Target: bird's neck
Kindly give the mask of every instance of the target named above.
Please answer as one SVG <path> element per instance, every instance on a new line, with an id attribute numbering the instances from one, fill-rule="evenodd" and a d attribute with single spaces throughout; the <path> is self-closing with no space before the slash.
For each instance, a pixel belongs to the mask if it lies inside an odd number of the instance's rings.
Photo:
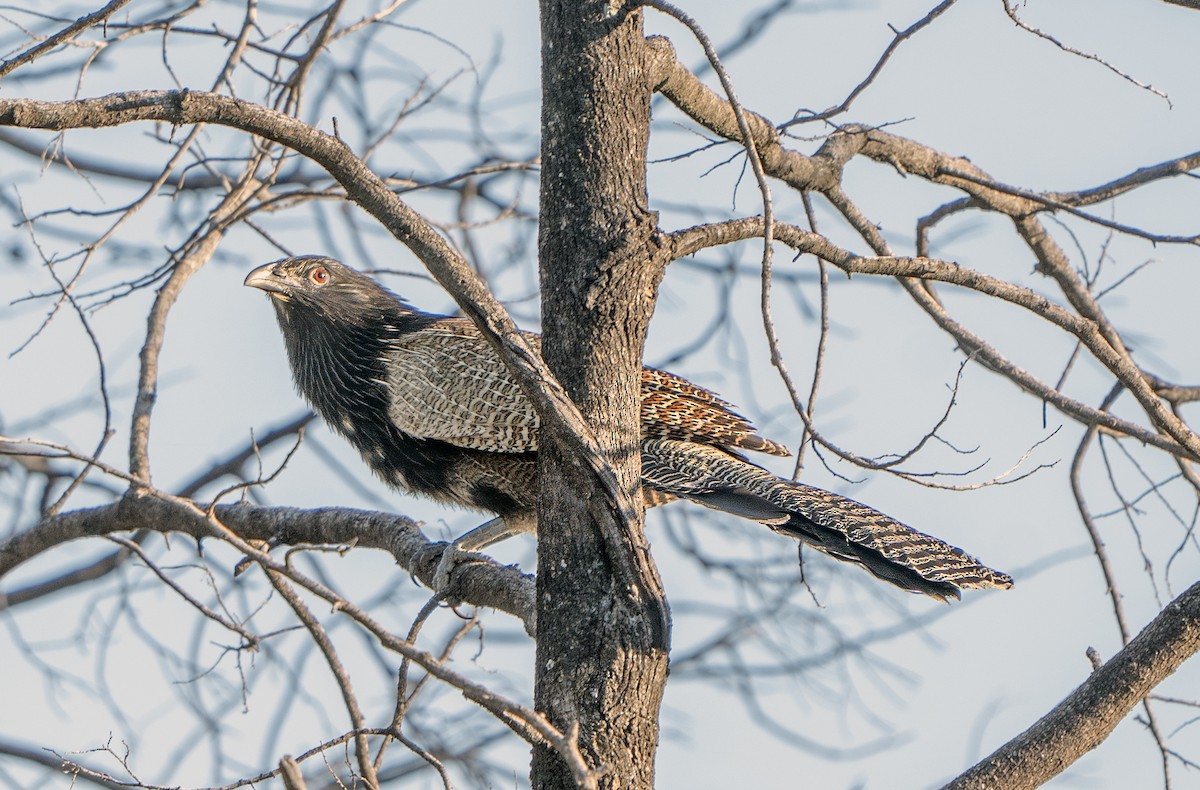
<path id="1" fill-rule="evenodd" d="M 380 313 L 377 317 L 361 321 L 306 320 L 306 315 L 279 310 L 280 324 L 289 323 L 283 333 L 297 388 L 335 431 L 347 436 L 353 423 L 386 418 L 388 409 L 386 360 L 392 340 L 403 333 L 403 321 L 397 322 L 398 317 Z"/>

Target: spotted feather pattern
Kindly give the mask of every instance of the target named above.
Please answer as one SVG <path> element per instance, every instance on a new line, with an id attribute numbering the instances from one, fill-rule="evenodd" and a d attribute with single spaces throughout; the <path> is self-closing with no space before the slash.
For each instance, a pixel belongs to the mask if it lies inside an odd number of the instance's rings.
<path id="1" fill-rule="evenodd" d="M 791 455 L 786 447 L 758 435 L 749 421 L 733 411 L 731 405 L 708 390 L 667 372 L 645 367 L 642 374 L 642 416 L 643 434 L 648 437 L 670 438 L 744 449 L 782 456 Z"/>
<path id="2" fill-rule="evenodd" d="M 754 518 L 836 557 L 861 564 L 877 576 L 900 586 L 938 597 L 957 596 L 957 588 L 1011 588 L 1012 577 L 983 565 L 964 551 L 937 538 L 915 530 L 866 505 L 828 491 L 785 480 L 740 457 L 714 447 L 663 439 L 646 439 L 642 446 L 644 482 L 655 490 Z"/>
<path id="3" fill-rule="evenodd" d="M 471 322 L 461 319 L 443 318 L 415 333 L 395 337 L 385 353 L 390 398 L 389 417 L 398 428 L 415 436 L 438 439 L 463 447 L 496 452 L 529 452 L 537 449 L 538 416 L 500 359 Z M 779 455 L 789 455 L 787 448 L 758 435 L 751 423 L 715 394 L 673 374 L 650 368 L 643 368 L 641 418 L 643 435 L 706 443 Z M 540 348 L 540 337 L 531 333 L 525 336 L 535 348 Z"/>
<path id="4" fill-rule="evenodd" d="M 419 332 L 398 338 L 388 350 L 388 388 L 391 398 L 388 415 L 400 429 L 413 435 L 439 439 L 462 447 L 499 452 L 528 452 L 537 449 L 538 416 L 495 352 L 483 339 L 472 323 L 455 319 L 444 319 Z"/>

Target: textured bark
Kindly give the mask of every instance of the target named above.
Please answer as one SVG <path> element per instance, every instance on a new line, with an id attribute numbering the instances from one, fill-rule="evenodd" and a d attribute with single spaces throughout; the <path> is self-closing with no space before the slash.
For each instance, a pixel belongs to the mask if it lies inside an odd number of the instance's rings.
<path id="1" fill-rule="evenodd" d="M 411 519 L 391 514 L 341 508 L 304 509 L 232 504 L 216 506 L 213 514 L 228 528 L 246 540 L 276 540 L 285 545 L 350 545 L 387 550 L 404 569 L 430 587 L 446 544 L 429 541 Z M 73 540 L 141 530 L 186 534 L 198 538 L 210 537 L 213 532 L 199 510 L 163 498 L 149 495 L 129 496 L 112 504 L 76 510 L 45 519 L 35 527 L 0 543 L 0 579 L 24 562 Z M 515 568 L 492 563 L 473 562 L 459 567 L 454 576 L 454 597 L 475 605 L 493 607 L 521 618 L 528 632 L 534 633 L 533 580 Z M 26 598 L 17 590 L 11 602 L 0 594 L 0 611 Z"/>
<path id="2" fill-rule="evenodd" d="M 1015 790 L 1038 787 L 1067 768 L 1084 754 L 1099 745 L 1137 704 L 1155 687 L 1200 650 L 1200 582 L 1173 601 L 1126 647 L 1096 671 L 1061 703 L 1031 727 L 946 786 L 947 790 L 987 790 L 994 787 Z"/>
<path id="3" fill-rule="evenodd" d="M 645 164 L 651 91 L 640 13 L 610 18 L 607 2 L 542 3 L 543 133 L 539 248 L 545 359 L 588 422 L 616 474 L 616 501 L 596 474 L 567 451 L 554 430 L 542 437 L 540 524 L 556 525 L 539 533 L 538 632 L 535 703 L 564 732 L 578 723 L 580 748 L 606 787 L 651 787 L 669 639 L 665 599 L 645 543 L 638 483 L 640 477 L 638 389 L 643 343 L 664 263 L 656 245 L 656 216 L 646 208 Z M 553 751 L 537 748 L 531 773 L 535 788 L 575 787 L 570 772 Z"/>

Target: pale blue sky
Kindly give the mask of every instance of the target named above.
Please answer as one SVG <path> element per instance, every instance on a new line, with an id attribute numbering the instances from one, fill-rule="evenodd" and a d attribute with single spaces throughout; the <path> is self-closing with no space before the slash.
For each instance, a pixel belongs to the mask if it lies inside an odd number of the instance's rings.
<path id="1" fill-rule="evenodd" d="M 946 435 L 959 447 L 979 447 L 969 461 L 935 446 L 911 468 L 961 469 L 990 458 L 971 483 L 999 474 L 1042 439 L 1026 467 L 1058 462 L 1021 483 L 969 493 L 941 493 L 837 464 L 854 486 L 836 478 L 810 457 L 804 481 L 838 490 L 952 542 L 1017 577 L 1012 591 L 976 593 L 950 608 L 877 586 L 818 559 L 809 564 L 822 609 L 799 589 L 779 616 L 779 631 L 747 634 L 747 660 L 765 660 L 770 644 L 801 654 L 830 647 L 829 623 L 854 636 L 916 618 L 920 630 L 872 644 L 868 656 L 763 685 L 764 714 L 747 709 L 727 682 L 672 678 L 664 705 L 659 787 L 920 788 L 949 778 L 1036 720 L 1088 675 L 1087 647 L 1108 658 L 1120 647 L 1105 589 L 1070 496 L 1066 474 L 1081 430 L 991 374 L 969 366 Z M 999 2 L 963 2 L 902 48 L 879 81 L 860 97 L 844 120 L 873 123 L 970 160 L 1003 182 L 1031 189 L 1074 191 L 1199 148 L 1198 12 L 1159 2 L 1043 2 L 1023 6 L 1022 15 L 1073 47 L 1092 52 L 1169 95 L 1171 105 L 1093 62 L 1072 56 L 1012 26 Z M 0 734 L 70 750 L 136 737 L 134 759 L 154 781 L 213 782 L 205 748 L 176 757 L 183 719 L 167 702 L 191 694 L 240 708 L 236 674 L 226 660 L 207 682 L 179 689 L 195 672 L 152 653 L 118 604 L 125 589 L 157 589 L 152 575 L 131 570 L 88 593 L 53 598 L 0 617 L 0 699 L 5 710 L 22 712 L 15 734 L 6 715 Z M 189 286 L 172 315 L 152 444 L 157 484 L 170 489 L 256 432 L 299 412 L 272 313 L 261 294 L 240 286 L 246 270 L 280 255 L 257 235 L 240 229 Z M 831 439 L 866 456 L 893 452 L 917 441 L 942 413 L 961 358 L 952 344 L 892 283 L 832 273 L 833 331 L 819 416 Z M 821 109 L 836 102 L 866 74 L 897 28 L 919 19 L 930 4 L 906 1 L 870 4 L 797 4 L 763 37 L 725 62 L 744 104 L 781 123 L 801 107 Z M 1200 280 L 1196 250 L 1115 237 L 1108 245 L 1107 281 L 1154 261 L 1104 303 L 1147 367 L 1187 385 L 1200 380 L 1192 307 Z M 481 64 L 498 51 L 501 63 L 487 87 L 487 133 L 504 148 L 510 135 L 537 127 L 538 45 L 534 4 L 455 1 L 411 4 L 395 20 L 449 42 Z M 95 363 L 73 316 L 59 317 L 22 355 L 7 357 L 41 320 L 43 307 L 23 305 L 7 311 L 0 367 L 0 411 L 6 431 L 48 406 L 95 393 Z M 801 428 L 768 364 L 759 318 L 757 278 L 738 278 L 729 297 L 737 327 L 674 368 L 742 406 L 772 436 L 795 448 Z M 479 518 L 395 495 L 369 477 L 351 449 L 318 427 L 265 497 L 271 504 L 394 507 L 448 536 L 465 531 Z M 307 663 L 312 695 L 279 727 L 277 665 L 264 655 L 249 673 L 255 688 L 246 713 L 230 716 L 229 759 L 258 769 L 339 731 L 345 723 L 332 685 L 313 655 Z M 723 215 L 759 213 L 757 192 L 735 164 L 704 173 L 733 152 L 727 147 L 652 169 L 651 200 L 667 230 Z M 678 505 L 650 518 L 650 533 L 676 615 L 676 657 L 708 638 L 722 606 L 763 604 L 753 594 L 683 558 L 664 531 L 682 528 Z M 648 346 L 648 364 L 670 359 L 696 337 L 717 301 L 700 264 L 757 266 L 759 248 L 751 243 L 675 264 L 667 274 Z M 914 219 L 958 195 L 861 160 L 848 169 L 847 190 L 902 254 L 913 254 Z M 1054 382 L 1072 346 L 1022 313 L 942 288 L 950 309 L 1025 367 Z M 974 213 L 945 224 L 935 238 L 935 254 L 1035 289 L 1047 289 L 1004 221 Z M 1131 719 L 1051 786 L 1120 788 L 1157 785 L 1160 763 L 1151 738 Z M 131 391 L 149 296 L 143 292 L 92 315 L 109 363 L 118 433 L 105 459 L 123 462 Z M 1164 233 L 1196 233 L 1195 183 L 1179 178 L 1098 208 L 1097 214 Z M 455 666 L 508 693 L 526 695 L 531 651 L 509 618 L 490 612 L 485 652 L 461 651 Z M 128 195 L 108 186 L 94 196 L 81 180 L 6 154 L 8 201 L 17 187 L 30 212 L 64 204 L 113 207 Z M 384 556 L 356 552 L 324 566 L 350 593 L 368 597 L 393 584 L 398 601 L 377 608 L 402 630 L 423 598 Z M 771 558 L 777 572 L 794 558 L 794 544 L 754 526 L 693 512 L 695 535 L 713 555 Z M 774 308 L 788 363 L 805 393 L 817 334 L 797 304 L 817 302 L 811 281 L 777 289 Z M 1118 517 L 1102 522 L 1135 631 L 1159 609 L 1130 531 Z M 413 32 L 393 38 L 406 48 L 373 59 L 374 66 L 446 80 L 469 62 L 445 42 Z M 195 641 L 214 663 L 220 652 L 204 643 L 230 635 L 199 632 L 182 602 L 160 594 L 139 597 L 136 620 L 149 633 L 176 645 Z M 466 154 L 463 144 L 407 126 L 379 160 L 452 173 Z M 145 70 L 93 67 L 79 94 L 173 86 L 148 47 Z M 1148 500 L 1141 533 L 1165 599 L 1164 567 L 1183 530 L 1159 504 Z M 61 548 L 3 580 L 7 590 L 111 548 L 97 540 Z M 651 154 L 664 159 L 699 143 L 678 112 L 659 101 Z M 700 1 L 687 7 L 722 49 L 751 7 Z M 764 716 L 826 746 L 856 748 L 893 736 L 896 747 L 837 761 L 792 748 Z M 179 243 L 179 229 L 164 231 L 165 201 L 149 206 L 119 237 L 155 248 Z M 62 416 L 37 435 L 91 450 L 100 429 L 93 412 Z M 270 227 L 296 252 L 343 252 L 307 223 L 283 216 Z M 71 132 L 67 150 L 122 159 L 132 138 L 124 132 Z M 373 714 L 389 712 L 387 673 L 355 639 L 347 654 L 367 688 L 381 689 Z M 366 234 L 374 265 L 420 273 L 416 259 L 373 228 Z M 2 301 L 50 284 L 29 262 L 0 267 Z M 428 281 L 393 276 L 387 284 L 427 310 L 448 310 L 450 300 Z M 647 29 L 671 36 L 685 63 L 699 64 L 701 53 L 677 23 L 648 14 Z M 218 53 L 171 63 L 185 85 L 206 88 Z M 1071 393 L 1097 404 L 1109 384 L 1086 364 L 1072 375 Z M 1176 560 L 1167 579 L 1177 593 L 1200 575 L 1195 549 Z M 114 282 L 161 263 L 165 256 L 95 271 L 93 283 Z M 502 297 L 527 296 L 534 279 L 527 267 L 498 277 Z M 1080 246 L 1094 267 L 1108 233 L 1073 222 Z M 1114 504 L 1095 453 L 1088 483 L 1097 511 Z M 1161 689 L 1166 695 L 1193 695 L 1200 678 L 1194 662 Z M 799 197 L 774 184 L 778 219 L 803 222 Z M 20 641 L 41 647 L 68 679 L 56 680 L 25 657 Z M 533 567 L 533 544 L 523 538 L 498 549 L 500 559 Z M 838 242 L 863 250 L 818 200 L 820 227 Z M 413 203 L 440 221 L 453 221 L 453 207 L 441 198 L 416 196 Z M 93 683 L 133 706 L 120 720 L 87 690 Z M 812 274 L 814 263 L 778 249 L 777 270 Z M 522 745 L 510 742 L 514 788 L 527 783 Z M 1170 742 L 1189 758 L 1200 755 L 1195 727 Z M 211 545 L 208 561 L 224 575 L 238 558 Z M 330 471 L 325 454 L 344 464 L 357 485 Z M 1050 219 L 1047 224 L 1082 267 L 1070 238 Z M 465 102 L 475 83 L 456 81 L 450 95 Z M 1170 468 L 1147 452 L 1139 457 L 1157 475 Z M 261 733 L 280 730 L 271 749 L 252 744 Z M 105 501 L 105 495 L 83 491 L 73 506 Z M 1184 519 L 1190 517 L 1186 491 L 1172 490 Z M 437 706 L 456 711 L 463 705 L 448 691 Z M 528 300 L 513 310 L 536 329 Z M 185 545 L 162 562 L 191 562 Z M 297 650 L 304 640 L 295 635 L 274 649 Z M 1178 788 L 1196 780 L 1175 764 Z M 24 96 L 22 82 L 11 81 L 3 95 Z M 224 132 L 206 144 L 220 152 Z M 517 143 L 506 154 L 534 153 Z"/>

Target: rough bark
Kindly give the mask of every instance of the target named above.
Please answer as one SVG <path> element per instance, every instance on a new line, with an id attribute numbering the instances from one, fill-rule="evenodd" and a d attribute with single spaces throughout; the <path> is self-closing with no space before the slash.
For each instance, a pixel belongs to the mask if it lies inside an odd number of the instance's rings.
<path id="1" fill-rule="evenodd" d="M 946 786 L 947 790 L 985 790 L 990 787 L 1017 790 L 1038 787 L 1067 768 L 1083 755 L 1103 742 L 1117 725 L 1150 691 L 1200 650 L 1200 582 L 1173 601 L 1125 648 L 1097 670 L 1061 703 L 1031 727 Z"/>
<path id="2" fill-rule="evenodd" d="M 389 551 L 400 566 L 430 587 L 446 544 L 429 541 L 411 519 L 391 514 L 342 508 L 303 509 L 232 504 L 216 506 L 213 514 L 228 528 L 246 540 L 274 540 L 286 545 L 352 545 Z M 75 510 L 47 518 L 34 527 L 0 543 L 0 579 L 24 562 L 73 540 L 141 530 L 186 534 L 201 539 L 213 534 L 200 510 L 182 506 L 176 501 L 148 495 L 128 496 L 112 504 Z M 454 597 L 475 605 L 492 607 L 521 618 L 527 631 L 534 634 L 533 580 L 515 568 L 492 563 L 474 562 L 459 567 L 454 575 Z M 22 603 L 26 596 L 16 589 L 10 598 L 0 594 L 0 610 Z"/>
<path id="3" fill-rule="evenodd" d="M 662 256 L 656 252 L 656 216 L 647 209 L 645 172 L 651 90 L 640 13 L 612 18 L 607 2 L 561 3 L 542 3 L 543 134 L 539 249 L 545 360 L 588 421 L 616 474 L 616 503 L 552 432 L 542 441 L 540 524 L 562 525 L 539 533 L 538 622 L 535 705 L 562 731 L 579 725 L 580 748 L 607 787 L 652 787 L 660 705 L 667 667 L 668 619 L 661 585 L 645 544 L 640 499 L 638 384 L 644 338 L 663 268 Z M 531 767 L 534 788 L 575 787 L 571 774 L 555 752 L 538 747 Z"/>

